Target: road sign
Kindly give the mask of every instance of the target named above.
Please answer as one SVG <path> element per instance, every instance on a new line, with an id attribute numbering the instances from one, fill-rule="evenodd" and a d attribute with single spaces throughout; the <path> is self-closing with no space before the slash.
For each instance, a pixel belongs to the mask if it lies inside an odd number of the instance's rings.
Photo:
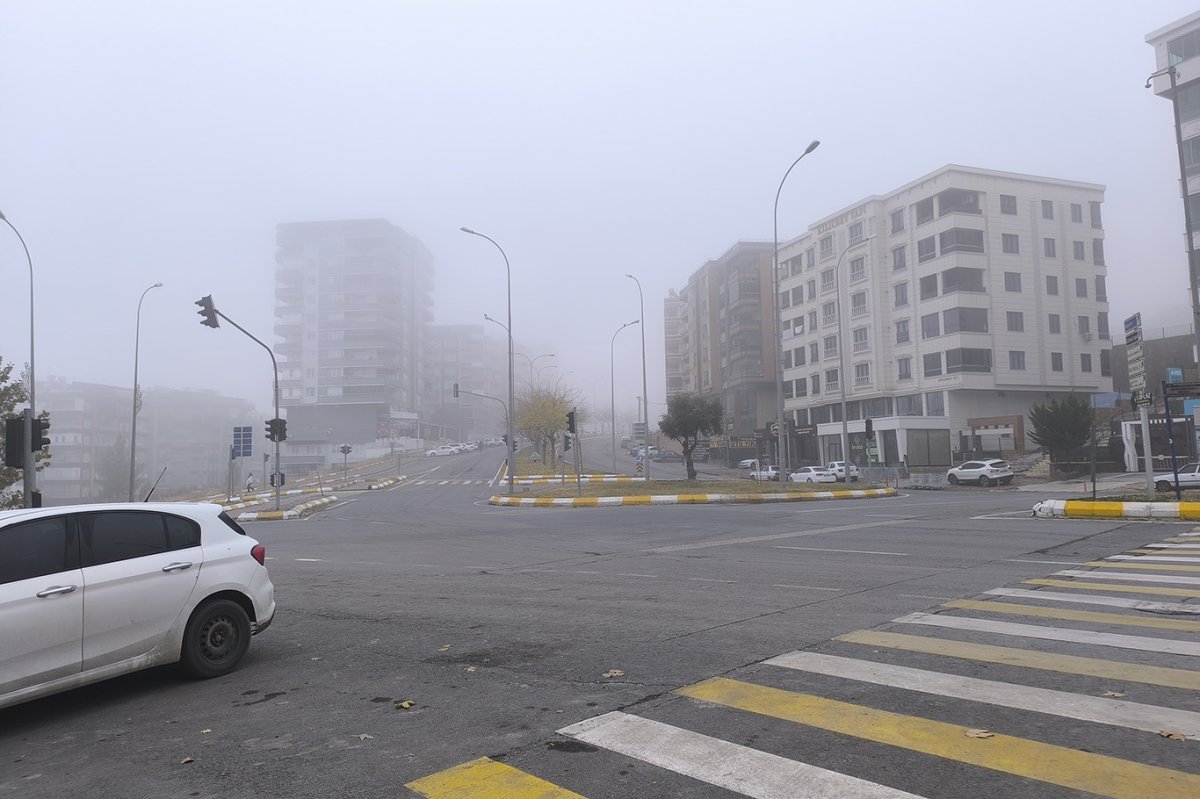
<path id="1" fill-rule="evenodd" d="M 1139 330 L 1142 326 L 1140 313 L 1136 313 L 1124 320 L 1124 328 L 1127 333 L 1131 332 L 1136 329 Z"/>
<path id="2" fill-rule="evenodd" d="M 1152 396 L 1143 389 L 1135 389 L 1132 393 L 1132 398 L 1134 406 L 1139 408 L 1151 405 L 1152 403 Z"/>
<path id="3" fill-rule="evenodd" d="M 1144 372 L 1139 374 L 1131 374 L 1129 380 L 1131 389 L 1135 392 L 1140 393 L 1145 391 L 1146 385 L 1146 380 Z"/>
<path id="4" fill-rule="evenodd" d="M 770 425 L 770 433 L 772 437 L 778 437 L 779 433 L 779 426 L 778 422 L 772 422 Z"/>
<path id="5" fill-rule="evenodd" d="M 233 429 L 233 436 L 232 457 L 250 457 L 252 454 L 252 427 L 248 426 L 235 426 Z"/>
<path id="6" fill-rule="evenodd" d="M 1166 390 L 1169 397 L 1193 397 L 1200 396 L 1200 383 L 1176 383 L 1166 385 Z"/>
<path id="7" fill-rule="evenodd" d="M 1127 344 L 1127 354 L 1128 362 L 1132 363 L 1138 360 L 1144 360 L 1144 353 L 1142 344 L 1140 340 L 1134 344 Z"/>

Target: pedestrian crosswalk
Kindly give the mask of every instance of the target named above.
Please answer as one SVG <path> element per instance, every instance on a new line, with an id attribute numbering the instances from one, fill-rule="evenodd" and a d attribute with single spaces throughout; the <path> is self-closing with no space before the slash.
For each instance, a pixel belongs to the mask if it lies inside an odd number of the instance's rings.
<path id="1" fill-rule="evenodd" d="M 405 485 L 414 486 L 461 486 L 484 485 L 491 485 L 493 480 L 483 479 L 421 479 L 408 481 Z"/>
<path id="2" fill-rule="evenodd" d="M 1200 790 L 1200 577 L 1200 529 L 1100 560 L 898 617 L 877 629 L 852 631 L 811 649 L 786 652 L 749 667 L 677 688 L 664 698 L 586 719 L 558 729 L 556 734 L 596 752 L 585 769 L 551 759 L 526 758 L 518 768 L 487 757 L 467 762 L 408 783 L 412 793 L 432 799 L 602 797 L 748 796 L 770 799 L 1089 795 L 1126 799 L 1197 799 Z"/>

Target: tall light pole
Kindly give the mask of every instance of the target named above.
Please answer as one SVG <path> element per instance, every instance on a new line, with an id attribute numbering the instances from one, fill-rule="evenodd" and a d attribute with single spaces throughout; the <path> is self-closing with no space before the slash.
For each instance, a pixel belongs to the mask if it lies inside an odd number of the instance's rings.
<path id="1" fill-rule="evenodd" d="M 613 452 L 613 472 L 615 475 L 617 468 L 617 461 L 616 450 L 617 452 L 615 429 L 615 339 L 619 333 L 627 327 L 637 324 L 640 324 L 640 320 L 634 320 L 624 324 L 613 334 L 610 344 L 610 381 L 611 397 L 610 401 L 611 417 L 612 446 Z"/>
<path id="2" fill-rule="evenodd" d="M 507 433 L 506 458 L 508 469 L 508 486 L 510 495 L 514 493 L 516 462 L 515 452 L 516 445 L 514 431 L 515 397 L 514 343 L 512 331 L 511 268 L 506 254 L 501 246 L 491 238 L 470 228 L 464 226 L 459 229 L 465 233 L 483 238 L 493 244 L 503 257 L 506 267 L 507 299 L 507 310 L 508 322 L 506 329 L 508 336 L 508 376 Z"/>
<path id="3" fill-rule="evenodd" d="M 642 356 L 642 362 L 643 392 L 642 399 L 644 406 L 644 422 L 646 426 L 645 445 L 646 456 L 644 457 L 645 475 L 646 480 L 650 480 L 651 460 L 649 456 L 649 405 L 647 383 L 645 339 L 644 306 L 644 297 L 641 284 L 637 277 L 631 274 L 625 276 L 633 280 L 638 285 L 640 312 L 640 325 Z"/>
<path id="4" fill-rule="evenodd" d="M 30 282 L 30 307 L 29 311 L 30 327 L 29 383 L 28 392 L 29 406 L 25 418 L 24 430 L 25 448 L 23 474 L 23 507 L 28 508 L 33 507 L 34 494 L 36 490 L 36 473 L 35 452 L 33 448 L 33 422 L 36 414 L 35 393 L 34 296 L 34 275 L 31 257 L 27 246 L 19 231 L 1 211 L 0 220 L 4 221 L 15 233 L 24 250 L 29 268 Z"/>
<path id="5" fill-rule="evenodd" d="M 773 354 L 775 363 L 777 404 L 777 445 L 779 464 L 781 475 L 790 473 L 787 430 L 785 422 L 785 413 L 783 383 L 783 361 L 781 325 L 778 227 L 778 205 L 783 186 L 791 172 L 800 161 L 818 147 L 820 142 L 814 139 L 800 156 L 793 161 L 781 179 L 774 201 L 773 254 L 772 276 L 773 280 Z"/>
<path id="6" fill-rule="evenodd" d="M 841 435 L 842 458 L 846 483 L 850 482 L 850 466 L 848 444 L 847 402 L 846 398 L 845 342 L 842 307 L 841 302 L 841 281 L 840 266 L 845 255 L 848 251 L 871 240 L 873 235 L 848 244 L 840 253 L 836 263 L 834 271 L 836 283 L 836 304 L 838 324 L 839 375 L 841 419 L 842 430 Z"/>
<path id="7" fill-rule="evenodd" d="M 527 355 L 518 352 L 514 355 L 525 358 L 529 364 L 530 370 L 530 384 L 531 390 L 534 386 L 534 365 L 536 361 L 542 358 L 552 358 L 557 356 L 553 353 L 547 354 L 541 354 L 534 357 L 532 359 Z M 539 385 L 540 383 L 540 369 L 539 371 Z"/>
<path id="8" fill-rule="evenodd" d="M 143 290 L 138 302 L 135 329 L 135 349 L 133 383 L 133 394 L 131 424 L 130 451 L 130 472 L 128 500 L 131 502 L 135 501 L 135 478 L 137 417 L 140 409 L 139 396 L 138 373 L 140 330 L 140 314 L 143 300 L 148 292 L 163 285 L 160 281 Z"/>

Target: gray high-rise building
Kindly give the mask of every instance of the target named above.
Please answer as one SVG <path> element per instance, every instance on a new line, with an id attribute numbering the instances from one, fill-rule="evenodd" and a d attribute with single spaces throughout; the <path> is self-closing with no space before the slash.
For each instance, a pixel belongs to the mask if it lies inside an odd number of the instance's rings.
<path id="1" fill-rule="evenodd" d="M 295 445 L 323 443 L 360 444 L 407 433 L 419 405 L 422 342 L 430 319 L 432 257 L 421 242 L 382 218 L 281 224 L 277 226 L 275 332 L 279 339 L 273 350 L 283 359 L 280 365 L 281 404 L 286 410 L 289 442 Z"/>

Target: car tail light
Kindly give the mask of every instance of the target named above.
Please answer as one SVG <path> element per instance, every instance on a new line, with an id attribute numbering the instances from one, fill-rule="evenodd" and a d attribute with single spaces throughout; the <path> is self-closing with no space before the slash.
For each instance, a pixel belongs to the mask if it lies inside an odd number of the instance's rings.
<path id="1" fill-rule="evenodd" d="M 265 565 L 265 547 L 261 544 L 256 544 L 251 550 L 252 557 L 261 565 Z"/>

